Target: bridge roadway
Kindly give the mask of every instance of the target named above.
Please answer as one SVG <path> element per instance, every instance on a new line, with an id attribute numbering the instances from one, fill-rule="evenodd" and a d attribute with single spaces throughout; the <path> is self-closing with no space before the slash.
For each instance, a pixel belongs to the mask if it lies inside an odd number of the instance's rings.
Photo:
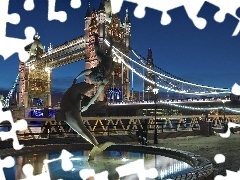
<path id="1" fill-rule="evenodd" d="M 222 101 L 220 98 L 215 99 L 213 98 L 205 99 L 201 99 L 189 98 L 187 99 L 170 99 L 162 100 L 155 102 L 158 104 L 188 104 L 205 103 L 223 103 L 223 99 Z M 116 102 L 112 102 L 108 103 L 109 106 L 120 105 L 139 105 L 150 104 L 154 104 L 156 103 L 152 100 L 148 100 L 150 101 L 132 101 Z M 232 100 L 228 99 L 224 99 L 224 102 L 229 102 Z"/>
<path id="2" fill-rule="evenodd" d="M 83 116 L 83 122 L 94 134 L 97 131 L 103 132 L 103 134 L 109 134 L 109 128 L 112 129 L 119 134 L 121 133 L 126 134 L 130 132 L 134 132 L 140 128 L 143 128 L 142 123 L 144 119 L 149 119 L 148 125 L 149 129 L 155 129 L 155 116 L 132 115 L 126 116 L 125 114 L 117 116 L 114 110 L 113 115 L 93 116 L 94 115 Z M 205 112 L 197 112 L 190 115 L 191 114 L 176 115 L 156 116 L 157 120 L 157 128 L 159 132 L 168 131 L 169 129 L 177 131 L 180 129 L 187 130 L 200 129 L 200 122 L 205 121 Z M 54 116 L 51 118 L 36 118 L 30 117 L 30 113 L 31 109 L 19 109 L 12 110 L 14 119 L 24 119 L 28 121 L 29 126 L 36 124 L 38 125 L 38 130 L 40 127 L 41 131 L 44 131 L 44 127 L 52 126 L 56 126 L 61 129 L 61 132 L 72 132 L 71 128 L 66 125 L 66 123 L 62 122 L 59 123 L 55 121 Z M 221 129 L 223 126 L 224 120 L 224 116 L 227 121 L 231 121 L 236 123 L 240 123 L 240 114 L 235 114 L 229 112 L 225 114 L 221 112 L 221 114 L 217 115 L 208 115 L 208 119 L 213 122 L 214 127 Z M 133 111 L 130 107 L 130 105 L 134 106 L 139 104 L 140 105 L 146 105 L 146 107 L 151 108 L 149 105 L 154 105 L 154 102 L 136 103 L 129 102 L 131 103 L 126 103 L 128 110 L 129 108 Z M 118 111 L 124 111 L 114 106 L 120 105 L 118 104 L 112 104 L 112 107 L 110 104 L 107 106 L 110 106 Z M 222 105 L 221 100 L 216 100 L 214 101 L 210 101 L 211 105 L 217 102 L 218 104 Z M 29 132 L 32 132 L 31 127 L 29 127 Z M 90 112 L 95 111 L 90 108 Z M 210 104 L 205 101 L 201 101 L 208 104 Z M 193 103 L 192 101 L 188 101 L 186 102 Z M 60 109 L 55 107 L 54 110 Z M 58 131 L 53 129 L 55 133 Z M 162 102 L 158 102 L 159 105 Z M 33 110 L 37 108 L 32 108 Z M 96 108 L 100 109 L 99 107 Z"/>
<path id="3" fill-rule="evenodd" d="M 83 121 L 94 120 L 103 120 L 101 121 L 112 119 L 148 119 L 152 119 L 155 117 L 153 116 L 113 116 L 109 117 L 82 117 L 83 119 Z M 172 115 L 170 116 L 158 116 L 155 118 L 160 119 L 173 119 L 177 120 L 182 119 L 193 119 L 191 118 L 205 119 L 205 115 Z M 24 119 L 27 121 L 55 121 L 55 118 L 40 118 L 22 117 L 18 117 L 18 119 Z M 228 119 L 234 119 L 238 120 L 238 118 L 240 123 L 240 115 L 236 115 L 232 114 L 234 115 L 225 115 L 225 118 Z M 211 119 L 215 119 L 224 118 L 224 115 L 208 115 L 208 118 Z"/>
<path id="4" fill-rule="evenodd" d="M 120 102 L 110 103 L 106 104 L 106 103 L 98 105 L 96 104 L 92 106 L 89 110 L 83 113 L 83 119 L 89 120 L 98 118 L 102 119 L 117 118 L 119 119 L 128 117 L 135 118 L 147 117 L 150 118 L 152 114 L 142 114 L 137 113 L 138 110 L 145 109 L 153 109 L 154 103 L 153 101 L 143 102 Z M 209 115 L 209 118 L 219 118 L 223 117 L 222 106 L 223 108 L 223 102 L 220 100 L 213 100 L 211 101 L 190 101 L 178 102 L 188 106 L 199 107 L 203 108 L 208 106 L 209 107 L 219 107 L 220 113 L 217 115 Z M 24 119 L 32 121 L 37 119 L 40 120 L 40 118 L 33 117 L 32 119 L 30 116 L 30 111 L 35 110 L 42 110 L 36 113 L 42 113 L 43 108 L 38 108 L 34 107 L 32 108 L 28 108 L 26 109 L 22 108 L 18 108 L 12 109 L 12 112 L 14 119 Z M 160 116 L 156 118 L 167 119 L 192 118 L 204 118 L 205 114 L 204 108 L 199 110 L 190 112 L 186 111 L 181 112 L 177 112 L 183 115 L 173 115 L 173 114 L 165 116 Z M 168 108 L 169 105 L 164 101 L 157 102 L 158 108 Z M 240 114 L 236 115 L 238 113 L 230 112 L 226 112 L 225 117 L 237 118 Z M 225 100 L 230 104 L 225 107 L 231 107 L 231 100 Z M 58 110 L 60 107 L 48 108 L 54 110 Z M 132 112 L 130 113 L 126 112 L 126 108 Z M 45 120 L 54 120 L 54 117 Z M 176 102 L 169 102 L 169 104 L 175 104 Z M 125 107 L 125 110 L 119 107 Z M 239 108 L 231 108 L 236 110 Z M 119 115 L 118 111 L 122 112 Z M 98 111 L 100 113 L 94 113 Z"/>

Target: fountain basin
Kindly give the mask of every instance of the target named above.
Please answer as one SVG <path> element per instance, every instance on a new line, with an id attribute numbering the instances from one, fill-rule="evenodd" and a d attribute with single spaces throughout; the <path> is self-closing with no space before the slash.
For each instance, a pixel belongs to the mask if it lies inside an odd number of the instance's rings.
<path id="1" fill-rule="evenodd" d="M 74 155 L 72 161 L 74 165 L 72 169 L 66 172 L 62 170 L 61 164 L 61 160 L 56 161 L 48 164 L 48 173 L 51 179 L 80 179 L 80 172 L 84 172 L 91 169 L 91 173 L 99 174 L 108 172 L 107 179 L 114 179 L 120 175 L 122 179 L 134 179 L 139 177 L 144 170 L 145 176 L 148 172 L 153 176 L 157 178 L 154 179 L 165 179 L 169 178 L 174 179 L 213 179 L 213 168 L 210 161 L 200 156 L 189 152 L 166 148 L 151 146 L 120 144 L 109 147 L 102 153 L 96 157 L 94 161 L 90 162 L 87 161 L 89 152 L 93 146 L 89 144 L 55 144 L 53 145 L 24 147 L 22 150 L 16 151 L 12 149 L 12 151 L 6 149 L 1 151 L 2 157 L 10 155 L 15 157 L 15 167 L 4 170 L 7 179 L 11 176 L 19 176 L 19 179 L 24 179 L 25 177 L 21 171 L 21 167 L 19 167 L 19 158 L 23 160 L 21 164 L 23 165 L 28 163 L 34 165 L 34 170 L 33 174 L 37 175 L 42 173 L 43 161 L 45 159 L 51 160 L 59 157 L 63 148 Z M 131 170 L 127 173 L 124 167 Z M 157 171 L 157 177 L 153 174 Z"/>

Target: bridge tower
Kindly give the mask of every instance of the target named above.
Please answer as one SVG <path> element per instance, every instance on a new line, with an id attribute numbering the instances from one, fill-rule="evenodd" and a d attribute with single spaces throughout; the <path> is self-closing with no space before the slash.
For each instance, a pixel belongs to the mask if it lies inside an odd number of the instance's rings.
<path id="1" fill-rule="evenodd" d="M 40 35 L 36 34 L 33 39 L 35 39 L 33 43 L 25 47 L 25 51 L 29 52 L 30 58 L 29 60 L 33 61 L 34 63 L 27 64 L 30 62 L 28 60 L 26 63 L 20 62 L 19 69 L 19 75 L 20 79 L 19 86 L 19 99 L 18 106 L 27 108 L 33 106 L 31 105 L 36 104 L 40 106 L 51 106 L 51 94 L 50 90 L 51 76 L 52 72 L 50 68 L 47 67 L 47 63 L 42 63 L 40 59 L 40 55 L 42 55 L 45 51 L 45 50 L 40 40 Z"/>
<path id="2" fill-rule="evenodd" d="M 90 2 L 85 18 L 85 56 L 86 54 L 85 67 L 87 69 L 92 68 L 97 66 L 98 62 L 97 58 L 95 54 L 94 45 L 94 33 L 98 33 L 99 37 L 100 47 L 103 52 L 107 50 L 108 47 L 104 44 L 103 40 L 106 39 L 109 41 L 109 36 L 112 36 L 114 42 L 114 46 L 121 50 L 121 51 L 127 55 L 131 54 L 129 50 L 130 42 L 130 31 L 131 25 L 127 9 L 126 14 L 124 22 L 122 22 L 117 14 L 112 14 L 111 9 L 111 5 L 110 0 L 101 1 L 98 11 L 94 9 L 91 12 L 90 7 Z M 116 63 L 113 75 L 103 93 L 99 95 L 98 101 L 104 101 L 106 97 L 114 98 L 115 96 L 115 100 L 129 99 L 130 95 L 129 69 L 122 65 L 121 61 L 115 58 L 113 59 Z M 95 94 L 97 87 L 93 90 L 85 94 L 91 97 Z M 88 83 L 92 83 L 86 74 L 85 81 Z M 125 61 L 129 63 L 128 60 L 122 57 Z"/>
<path id="3" fill-rule="evenodd" d="M 153 96 L 153 88 L 154 88 L 152 84 L 147 81 L 145 81 L 144 84 L 144 92 L 146 92 L 147 93 L 145 97 L 145 99 L 149 100 L 149 98 Z M 154 68 L 153 60 L 152 56 L 152 52 L 151 48 L 148 49 L 148 53 L 146 67 L 148 67 L 148 68 L 153 70 Z M 146 77 L 151 80 L 155 82 L 155 74 L 150 71 L 146 71 Z"/>

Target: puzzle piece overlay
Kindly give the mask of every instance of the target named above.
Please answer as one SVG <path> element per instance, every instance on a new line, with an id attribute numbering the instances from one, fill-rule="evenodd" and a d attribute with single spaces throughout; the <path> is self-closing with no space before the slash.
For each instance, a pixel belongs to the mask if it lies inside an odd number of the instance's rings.
<path id="1" fill-rule="evenodd" d="M 126 0 L 126 1 L 138 4 L 138 5 L 134 12 L 134 15 L 139 18 L 143 18 L 145 15 L 145 9 L 146 7 L 163 12 L 160 23 L 163 25 L 167 25 L 172 22 L 168 12 L 169 11 L 182 6 L 185 8 L 188 16 L 196 27 L 200 29 L 204 29 L 207 23 L 205 19 L 197 16 L 204 3 L 207 2 L 219 7 L 220 9 L 214 16 L 215 21 L 220 22 L 224 22 L 226 14 L 230 14 L 237 19 L 240 20 L 235 11 L 240 7 L 240 1 L 235 1 L 233 3 L 226 0 L 219 1 L 221 0 L 174 0 L 168 1 L 160 0 L 156 1 L 152 0 L 148 1 L 140 0 Z M 26 39 L 21 39 L 10 37 L 6 37 L 6 23 L 17 24 L 20 22 L 20 17 L 17 13 L 9 14 L 8 13 L 9 0 L 0 0 L 0 37 L 2 44 L 0 44 L 0 55 L 2 55 L 5 60 L 16 52 L 19 54 L 19 59 L 24 62 L 28 61 L 29 56 L 27 52 L 25 52 L 24 47 L 33 42 L 32 38 L 35 33 L 35 29 L 31 27 L 26 27 L 25 32 Z M 14 124 L 10 110 L 8 111 L 2 112 L 2 105 L 0 102 L 0 123 L 6 120 L 10 122 L 13 128 L 8 132 L 0 132 L 0 136 L 2 140 L 13 139 L 13 146 L 16 151 L 20 149 L 24 146 L 19 144 L 16 134 L 16 130 L 23 130 L 27 128 L 27 124 L 25 120 L 20 120 Z M 48 21 L 57 20 L 61 22 L 65 22 L 67 18 L 67 14 L 63 11 L 55 12 L 55 6 L 56 0 L 48 0 Z M 73 167 L 70 159 L 72 155 L 64 149 L 61 155 L 57 160 L 62 159 L 62 169 L 69 170 Z M 0 179 L 6 179 L 1 168 L 5 167 L 9 168 L 14 166 L 14 159 L 9 156 L 0 161 Z M 101 172 L 102 176 L 98 176 L 101 174 L 97 174 L 92 170 L 86 170 L 86 169 L 79 172 L 80 176 L 90 177 L 83 172 L 87 172 L 92 176 L 98 179 L 97 177 L 102 177 L 106 178 L 107 172 Z M 119 12 L 122 6 L 123 0 L 111 0 L 113 14 Z M 218 176 L 214 179 L 220 180 L 229 177 L 236 178 L 236 176 L 240 177 L 240 170 L 236 173 L 227 170 L 227 177 Z M 30 11 L 34 9 L 34 0 L 25 0 L 24 7 L 25 11 Z M 33 166 L 26 164 L 23 169 L 28 178 L 32 179 Z M 70 4 L 72 8 L 78 8 L 82 5 L 80 0 L 71 0 Z M 219 163 L 224 162 L 224 155 L 216 155 L 216 161 Z M 240 28 L 240 24 L 239 22 L 232 36 L 238 35 Z M 127 167 L 119 167 L 118 170 L 121 177 L 121 169 L 125 169 Z M 226 134 L 221 136 L 227 138 L 230 134 L 230 130 Z M 15 49 L 11 49 L 12 44 L 15 44 Z M 154 169 L 149 170 L 149 172 L 155 173 Z M 229 127 L 236 126 L 229 123 Z M 33 177 L 37 180 L 37 175 Z M 67 163 L 67 166 L 63 165 Z M 55 161 L 56 159 L 51 161 Z"/>
<path id="2" fill-rule="evenodd" d="M 9 0 L 1 0 L 0 3 L 0 39 L 1 39 L 0 44 L 0 55 L 2 55 L 5 60 L 17 52 L 20 60 L 25 63 L 29 58 L 29 54 L 24 50 L 25 47 L 33 42 L 33 37 L 36 33 L 34 28 L 32 27 L 26 27 L 25 32 L 26 39 L 21 39 L 10 37 L 6 37 L 6 35 L 7 23 L 14 24 L 14 25 L 19 24 L 20 20 L 20 18 L 19 14 L 15 13 L 11 14 L 8 14 Z M 64 22 L 67 20 L 67 16 L 66 12 L 63 11 L 55 12 L 55 6 L 56 0 L 48 0 L 48 20 L 50 21 L 55 20 L 59 20 L 60 22 Z M 34 0 L 25 0 L 24 4 L 24 8 L 26 11 L 30 11 L 34 9 Z M 76 9 L 80 7 L 81 5 L 81 1 L 79 0 L 71 0 L 70 4 L 72 8 Z M 14 45 L 14 50 L 12 47 L 13 43 Z"/>
<path id="3" fill-rule="evenodd" d="M 0 23 L 0 40 L 1 38 L 0 47 L 0 55 L 2 55 L 4 59 L 7 59 L 8 58 L 16 52 L 19 54 L 19 59 L 26 61 L 29 59 L 29 55 L 28 54 L 24 49 L 24 47 L 31 43 L 32 43 L 35 32 L 34 28 L 30 27 L 28 27 L 26 28 L 24 34 L 25 32 L 26 40 L 9 37 L 6 37 L 6 27 L 7 23 L 16 24 L 18 24 L 20 21 L 20 16 L 17 14 L 16 13 L 12 14 L 8 14 L 9 0 L 1 0 L 0 3 L 0 18 L 1 16 Z M 12 47 L 13 43 L 14 45 L 14 50 Z"/>
<path id="4" fill-rule="evenodd" d="M 72 163 L 70 158 L 74 156 L 69 152 L 67 150 L 63 149 L 60 156 L 57 158 L 50 160 L 44 160 L 43 163 L 42 173 L 37 175 L 33 175 L 34 168 L 33 167 L 31 164 L 25 164 L 22 169 L 24 174 L 25 174 L 26 178 L 22 179 L 23 180 L 42 180 L 42 179 L 46 180 L 50 180 L 50 176 L 48 170 L 48 164 L 56 161 L 61 160 L 62 164 L 61 162 L 62 169 L 65 171 L 69 171 L 72 170 L 73 166 L 73 163 Z"/>
<path id="5" fill-rule="evenodd" d="M 9 121 L 11 125 L 11 130 L 7 132 L 0 132 L 0 136 L 1 140 L 13 139 L 13 147 L 15 150 L 19 150 L 23 148 L 23 145 L 20 145 L 17 136 L 16 131 L 21 131 L 26 130 L 28 126 L 26 120 L 22 119 L 15 122 L 13 120 L 12 114 L 10 110 L 4 112 L 2 111 L 3 105 L 2 107 L 2 102 L 0 102 L 0 123 L 4 121 Z"/>
<path id="6" fill-rule="evenodd" d="M 162 12 L 162 15 L 160 23 L 163 25 L 167 25 L 171 22 L 171 18 L 167 11 L 169 11 L 182 6 L 184 7 L 188 16 L 192 21 L 195 26 L 199 29 L 204 29 L 207 23 L 207 22 L 204 18 L 198 17 L 198 14 L 200 10 L 205 2 L 208 2 L 220 8 L 220 10 L 216 13 L 214 17 L 215 21 L 219 22 L 220 23 L 224 21 L 225 19 L 226 14 L 229 14 L 236 18 L 240 22 L 240 19 L 236 14 L 237 9 L 240 7 L 240 1 L 215 0 L 193 0 L 195 1 L 189 0 L 170 0 L 172 1 L 161 0 L 155 1 L 157 0 L 151 0 L 147 1 L 143 0 L 125 0 L 132 3 L 136 3 L 137 5 L 136 9 L 134 11 L 134 15 L 138 18 L 143 18 L 145 15 L 145 8 L 150 8 Z M 113 13 L 114 14 L 119 12 L 122 6 L 124 0 L 118 0 L 119 1 L 111 0 L 112 11 Z M 238 34 L 240 30 L 240 24 L 239 22 L 238 24 L 234 31 L 232 35 L 234 36 L 238 35 Z"/>
<path id="7" fill-rule="evenodd" d="M 10 110 L 6 111 L 2 111 L 3 105 L 2 107 L 2 103 L 0 100 L 0 123 L 4 122 L 2 121 L 6 121 L 10 122 L 11 126 L 11 130 L 7 132 L 1 132 L 0 130 L 0 139 L 3 141 L 9 139 L 13 139 L 13 147 L 15 150 L 19 150 L 23 148 L 23 145 L 20 145 L 17 136 L 16 131 L 22 131 L 26 129 L 27 129 L 28 126 L 26 120 L 22 119 L 15 122 L 13 120 L 12 114 Z M 10 168 L 14 166 L 15 164 L 13 157 L 9 156 L 1 160 L 0 158 L 0 178 L 1 180 L 5 180 L 5 176 L 3 170 L 3 168 Z"/>
<path id="8" fill-rule="evenodd" d="M 227 174 L 225 177 L 221 175 L 217 175 L 214 180 L 223 180 L 230 179 L 228 180 L 233 179 L 239 179 L 240 175 L 240 169 L 238 172 L 234 172 L 232 171 L 226 170 L 226 174 Z M 225 161 L 225 156 L 221 154 L 216 154 L 218 155 L 215 155 L 214 159 L 217 164 L 222 163 L 226 162 Z"/>
<path id="9" fill-rule="evenodd" d="M 0 178 L 1 180 L 5 180 L 6 179 L 3 171 L 3 168 L 10 168 L 14 166 L 15 165 L 14 158 L 10 156 L 7 156 L 9 157 L 5 157 L 2 161 L 0 158 Z"/>
<path id="10" fill-rule="evenodd" d="M 219 133 L 219 135 L 223 138 L 228 138 L 230 136 L 231 132 L 230 128 L 240 127 L 240 124 L 237 124 L 232 122 L 228 122 L 228 129 L 226 133 Z"/>
<path id="11" fill-rule="evenodd" d="M 236 82 L 232 87 L 231 91 L 232 93 L 233 94 L 237 96 L 239 96 L 240 94 L 240 87 Z"/>

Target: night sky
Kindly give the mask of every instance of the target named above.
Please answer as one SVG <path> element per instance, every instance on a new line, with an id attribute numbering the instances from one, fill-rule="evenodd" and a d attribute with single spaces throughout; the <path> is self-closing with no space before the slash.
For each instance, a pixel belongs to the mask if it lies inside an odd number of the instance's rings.
<path id="1" fill-rule="evenodd" d="M 240 83 L 240 33 L 237 37 L 232 35 L 238 23 L 238 20 L 227 14 L 225 21 L 221 23 L 216 22 L 213 17 L 219 8 L 210 4 L 205 3 L 198 16 L 205 18 L 208 23 L 204 30 L 198 30 L 187 16 L 185 9 L 182 7 L 175 9 L 169 12 L 172 19 L 171 23 L 166 26 L 160 25 L 161 12 L 150 9 L 146 9 L 146 16 L 141 19 L 136 18 L 133 14 L 136 4 L 124 2 L 120 15 L 122 21 L 124 20 L 125 10 L 128 6 L 131 23 L 131 47 L 146 58 L 148 47 L 152 49 L 154 63 L 166 71 L 178 77 L 197 84 L 223 88 L 231 88 L 235 82 Z M 70 0 L 61 1 L 57 0 L 56 7 L 56 11 L 64 10 L 68 15 L 66 22 L 62 23 L 56 20 L 52 21 L 48 21 L 47 14 L 47 0 L 35 1 L 35 7 L 33 11 L 25 11 L 23 7 L 24 0 L 10 0 L 9 13 L 18 13 L 21 17 L 21 22 L 17 25 L 8 24 L 7 29 L 7 36 L 15 37 L 24 39 L 24 29 L 28 26 L 33 26 L 40 36 L 42 44 L 47 48 L 51 42 L 56 47 L 57 46 L 84 34 L 84 19 L 88 4 L 86 0 L 82 0 L 82 6 L 78 9 L 72 9 L 70 6 Z M 75 63 L 54 69 L 52 79 L 52 93 L 63 92 L 71 85 L 73 80 L 78 73 L 84 69 L 84 61 Z M 10 90 L 18 72 L 19 60 L 17 54 L 15 54 L 5 61 L 0 55 L 0 90 Z M 100 0 L 91 0 L 91 8 L 98 9 Z"/>

